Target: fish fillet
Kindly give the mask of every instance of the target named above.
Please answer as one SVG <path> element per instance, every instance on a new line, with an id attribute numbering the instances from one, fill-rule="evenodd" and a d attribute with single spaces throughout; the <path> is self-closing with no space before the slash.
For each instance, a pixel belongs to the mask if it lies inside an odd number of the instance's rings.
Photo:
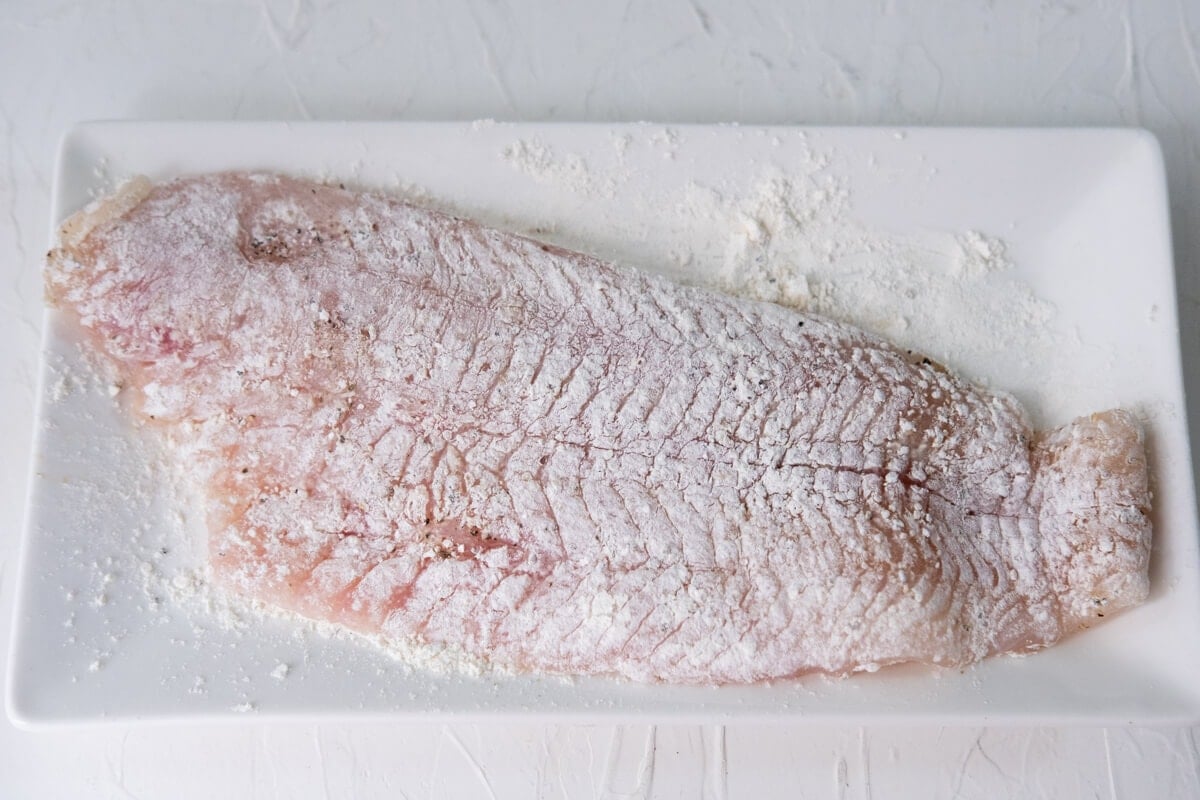
<path id="1" fill-rule="evenodd" d="M 47 262 L 47 299 L 83 325 L 95 346 L 120 367 L 140 421 L 162 429 L 205 497 L 211 561 L 217 580 L 238 593 L 362 632 L 450 648 L 522 672 L 617 675 L 640 681 L 712 684 L 755 682 L 816 672 L 842 674 L 905 661 L 964 666 L 990 654 L 1035 650 L 1147 598 L 1150 503 L 1141 429 L 1123 410 L 1098 413 L 1044 434 L 1032 433 L 1015 401 L 961 381 L 936 364 L 851 327 L 818 317 L 688 287 L 391 199 L 271 175 L 231 173 L 182 179 L 156 186 L 140 179 L 69 221 Z"/>

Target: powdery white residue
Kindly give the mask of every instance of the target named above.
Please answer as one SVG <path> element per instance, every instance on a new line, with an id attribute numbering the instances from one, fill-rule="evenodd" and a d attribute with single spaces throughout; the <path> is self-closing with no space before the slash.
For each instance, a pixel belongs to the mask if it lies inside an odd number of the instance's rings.
<path id="1" fill-rule="evenodd" d="M 684 133 L 646 125 L 612 135 L 610 153 L 563 153 L 535 140 L 515 140 L 502 155 L 519 172 L 592 204 L 589 220 L 541 220 L 537 226 L 509 226 L 557 244 L 739 296 L 772 302 L 847 322 L 939 360 L 964 376 L 987 384 L 1013 373 L 1013 353 L 1025 359 L 1060 358 L 1080 342 L 1059 324 L 1055 305 L 1035 294 L 1014 270 L 1008 244 L 993 231 L 934 229 L 894 231 L 860 221 L 842 156 L 834 149 L 820 150 L 799 133 L 792 143 L 800 156 L 785 168 L 751 161 L 745 177 L 713 183 L 661 180 L 650 192 L 624 194 L 614 202 L 610 186 L 623 184 L 636 171 L 628 157 L 635 153 L 673 159 Z M 616 201 L 638 209 L 633 215 L 609 210 Z M 1018 391 L 1039 418 L 1038 397 Z M 653 220 L 633 229 L 617 219 Z"/>
<path id="2" fill-rule="evenodd" d="M 929 354 L 957 368 L 981 363 L 989 356 L 1031 346 L 1049 347 L 1062 340 L 1050 326 L 1057 312 L 1052 304 L 1039 298 L 1013 274 L 1004 240 L 979 231 L 896 233 L 873 229 L 854 218 L 849 191 L 844 182 L 819 167 L 808 174 L 788 175 L 768 169 L 747 193 L 730 195 L 699 185 L 691 186 L 679 208 L 698 227 L 706 227 L 725 239 L 722 263 L 713 273 L 700 272 L 701 280 L 720 290 L 828 316 L 885 336 L 899 345 Z"/>
<path id="3" fill-rule="evenodd" d="M 542 183 L 565 185 L 581 195 L 611 198 L 615 195 L 618 184 L 618 175 L 598 176 L 590 170 L 586 159 L 581 154 L 571 153 L 560 156 L 549 146 L 537 140 L 518 140 L 504 148 L 503 158 L 519 171 Z"/>
<path id="4" fill-rule="evenodd" d="M 239 636 L 257 636 L 269 620 L 284 620 L 291 630 L 328 639 L 347 639 L 369 644 L 387 654 L 406 670 L 415 668 L 441 675 L 480 675 L 484 673 L 503 674 L 502 670 L 452 648 L 429 645 L 412 640 L 405 641 L 376 635 L 359 634 L 340 625 L 310 619 L 277 607 L 227 591 L 213 580 L 212 571 L 208 566 L 191 564 L 168 570 L 156 569 L 152 563 L 149 568 L 143 567 L 144 589 L 149 596 L 163 595 L 192 622 L 195 636 L 202 638 L 208 626 Z M 269 673 L 272 678 L 283 681 L 291 672 L 291 665 L 280 663 Z M 203 679 L 198 679 L 196 692 L 204 692 Z M 195 493 L 198 489 L 182 489 Z"/>
<path id="5" fill-rule="evenodd" d="M 978 231 L 968 231 L 955 238 L 960 250 L 957 266 L 958 275 L 974 278 L 987 273 L 1011 269 L 1012 264 L 1007 255 L 1007 244 L 1000 238 L 988 236 Z"/>
<path id="6" fill-rule="evenodd" d="M 79 347 L 70 362 L 60 354 L 44 354 L 44 402 L 56 404 L 68 401 L 76 395 L 92 396 L 103 394 L 110 398 L 117 398 L 123 386 L 115 367 L 89 347 Z"/>
<path id="7" fill-rule="evenodd" d="M 88 195 L 93 201 L 109 195 L 116 184 L 110 172 L 108 157 L 101 157 L 92 169 L 92 176 L 95 182 L 88 190 Z"/>
<path id="8" fill-rule="evenodd" d="M 649 143 L 661 152 L 663 158 L 667 160 L 673 160 L 677 154 L 679 143 L 679 135 L 674 129 L 668 128 L 663 128 L 650 133 Z"/>
<path id="9" fill-rule="evenodd" d="M 124 593 L 140 591 L 146 626 L 182 617 L 191 627 L 192 640 L 202 644 L 214 629 L 236 637 L 259 638 L 268 619 L 286 619 L 290 630 L 306 635 L 363 641 L 391 655 L 405 671 L 414 667 L 441 674 L 478 675 L 485 669 L 481 661 L 447 649 L 354 634 L 336 625 L 318 622 L 232 594 L 213 582 L 211 571 L 203 562 L 207 551 L 201 491 L 187 471 L 188 460 L 172 441 L 161 441 L 139 426 L 121 436 L 94 434 L 85 448 L 101 463 L 117 465 L 113 475 L 79 483 L 79 490 L 95 502 L 79 503 L 81 525 L 99 529 L 112 524 L 113 508 L 139 508 L 153 517 L 137 529 L 121 528 L 127 535 L 86 551 L 76 550 L 71 555 L 89 577 L 86 585 L 61 586 L 65 609 L 69 609 L 62 627 L 74 629 L 78 612 L 100 617 L 103 624 L 83 640 L 70 636 L 68 643 L 78 647 L 82 671 L 73 681 L 103 671 L 134 620 L 127 616 L 133 609 Z M 100 410 L 107 406 L 122 417 L 128 414 L 112 363 L 89 347 L 77 346 L 70 359 L 50 355 L 47 360 L 49 401 Z M 199 673 L 189 679 L 187 694 L 207 695 L 210 679 Z M 281 682 L 293 672 L 292 666 L 281 661 L 268 674 Z M 232 712 L 256 711 L 255 702 L 246 701 L 230 707 Z M 121 602 L 114 604 L 113 590 Z"/>
<path id="10" fill-rule="evenodd" d="M 633 137 L 629 132 L 623 133 L 614 133 L 610 140 L 614 151 L 619 159 L 623 159 L 633 141 Z"/>

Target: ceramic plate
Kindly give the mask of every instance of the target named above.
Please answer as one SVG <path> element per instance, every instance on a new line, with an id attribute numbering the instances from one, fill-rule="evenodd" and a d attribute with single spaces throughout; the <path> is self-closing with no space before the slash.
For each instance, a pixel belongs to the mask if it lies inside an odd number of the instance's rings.
<path id="1" fill-rule="evenodd" d="M 1145 132 L 1120 130 L 816 129 L 713 126 L 480 124 L 95 123 L 74 128 L 63 142 L 57 174 L 53 226 L 124 177 L 140 173 L 156 179 L 209 170 L 266 169 L 389 191 L 671 277 L 823 309 L 938 357 L 969 377 L 1018 395 L 1040 427 L 1113 406 L 1131 407 L 1146 420 L 1155 486 L 1152 598 L 1145 605 L 1031 657 L 992 659 L 964 672 L 903 667 L 837 681 L 819 677 L 770 685 L 713 689 L 642 686 L 601 679 L 449 675 L 409 669 L 369 643 L 326 635 L 298 621 L 235 614 L 198 589 L 190 577 L 202 550 L 192 518 L 170 492 L 153 447 L 123 414 L 120 392 L 90 369 L 62 319 L 47 313 L 39 410 L 8 687 L 8 712 L 21 724 L 232 717 L 466 716 L 497 719 L 529 714 L 586 719 L 920 722 L 1193 722 L 1200 718 L 1200 605 L 1196 517 L 1181 378 L 1165 182 L 1158 144 Z"/>

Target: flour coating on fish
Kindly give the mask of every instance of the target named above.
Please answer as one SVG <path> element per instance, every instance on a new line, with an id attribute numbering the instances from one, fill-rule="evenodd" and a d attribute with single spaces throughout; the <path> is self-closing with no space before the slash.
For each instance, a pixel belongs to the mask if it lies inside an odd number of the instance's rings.
<path id="1" fill-rule="evenodd" d="M 167 432 L 205 495 L 214 574 L 233 591 L 365 633 L 447 646 L 509 668 L 680 683 L 749 683 L 818 671 L 839 674 L 910 660 L 962 666 L 990 654 L 1034 650 L 1146 598 L 1150 533 L 1146 462 L 1140 430 L 1129 413 L 1105 411 L 1043 435 L 1031 432 L 1013 399 L 974 387 L 929 360 L 845 325 L 616 268 L 592 258 L 389 199 L 268 175 L 234 173 L 135 186 L 70 223 L 46 270 L 49 302 L 77 318 L 127 378 L 140 419 Z"/>

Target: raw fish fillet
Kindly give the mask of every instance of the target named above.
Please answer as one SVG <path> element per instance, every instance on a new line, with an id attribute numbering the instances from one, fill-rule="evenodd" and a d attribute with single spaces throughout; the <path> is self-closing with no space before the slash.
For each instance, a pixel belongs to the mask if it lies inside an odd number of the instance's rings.
<path id="1" fill-rule="evenodd" d="M 815 672 L 840 674 L 908 661 L 964 666 L 990 654 L 1036 650 L 1147 597 L 1150 536 L 1147 466 L 1140 428 L 1127 412 L 1108 411 L 1035 435 L 1013 399 L 972 386 L 931 362 L 842 323 L 692 288 L 390 199 L 264 174 L 218 174 L 153 185 L 139 179 L 67 222 L 46 272 L 49 303 L 75 317 L 122 372 L 139 419 L 162 429 L 206 498 L 212 567 L 219 582 L 239 593 L 362 632 L 444 647 L 519 671 L 616 675 L 642 681 L 712 684 L 755 682 Z"/>

